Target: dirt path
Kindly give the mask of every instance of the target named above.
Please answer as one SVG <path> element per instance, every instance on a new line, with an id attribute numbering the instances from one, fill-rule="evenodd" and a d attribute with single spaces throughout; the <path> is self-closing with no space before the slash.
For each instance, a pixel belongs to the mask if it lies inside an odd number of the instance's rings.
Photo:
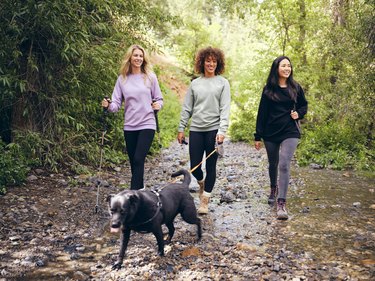
<path id="1" fill-rule="evenodd" d="M 117 193 L 122 185 L 129 182 L 129 167 L 125 165 L 103 173 L 96 177 L 49 174 L 43 171 L 35 172 L 35 178 L 22 187 L 11 188 L 5 196 L 0 197 L 0 280 L 205 280 L 365 280 L 374 274 L 373 267 L 352 279 L 350 272 L 344 269 L 337 270 L 334 265 L 330 266 L 321 263 L 314 257 L 301 252 L 294 252 L 286 248 L 283 242 L 284 237 L 292 238 L 291 234 L 283 236 L 282 232 L 288 229 L 288 222 L 280 222 L 275 219 L 275 211 L 266 202 L 268 181 L 265 167 L 266 161 L 264 151 L 258 153 L 246 144 L 225 142 L 225 157 L 218 162 L 218 177 L 208 215 L 202 217 L 204 237 L 197 244 L 195 234 L 195 227 L 188 225 L 177 218 L 175 236 L 171 244 L 166 247 L 166 256 L 161 258 L 156 255 L 156 241 L 152 234 L 132 234 L 123 267 L 120 271 L 112 271 L 111 266 L 116 259 L 119 248 L 119 236 L 109 233 L 107 208 L 104 198 L 111 193 Z M 146 173 L 147 188 L 165 184 L 169 179 L 171 173 L 188 165 L 188 148 L 174 143 L 156 159 L 148 159 Z M 102 186 L 100 191 L 99 212 L 95 214 L 97 184 L 99 180 Z M 194 180 L 190 187 L 197 204 L 197 184 Z M 297 177 L 291 181 L 291 186 L 304 185 Z"/>

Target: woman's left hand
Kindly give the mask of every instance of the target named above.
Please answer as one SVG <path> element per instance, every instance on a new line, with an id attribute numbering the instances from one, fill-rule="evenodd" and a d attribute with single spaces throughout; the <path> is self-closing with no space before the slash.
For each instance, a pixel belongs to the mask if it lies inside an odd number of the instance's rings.
<path id="1" fill-rule="evenodd" d="M 220 134 L 216 135 L 216 142 L 219 143 L 223 143 L 224 141 L 225 136 Z"/>
<path id="2" fill-rule="evenodd" d="M 161 108 L 160 104 L 157 102 L 153 102 L 152 105 L 152 109 L 155 110 L 160 110 Z"/>
<path id="3" fill-rule="evenodd" d="M 291 114 L 291 118 L 295 120 L 299 118 L 298 112 L 297 111 L 293 111 L 292 109 Z"/>

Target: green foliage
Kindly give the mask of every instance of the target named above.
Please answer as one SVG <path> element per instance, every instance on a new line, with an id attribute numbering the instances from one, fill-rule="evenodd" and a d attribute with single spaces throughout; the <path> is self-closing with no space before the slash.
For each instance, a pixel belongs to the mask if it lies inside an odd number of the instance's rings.
<path id="1" fill-rule="evenodd" d="M 340 169 L 355 168 L 359 170 L 374 170 L 374 165 L 375 155 L 363 145 L 364 141 L 364 136 L 358 133 L 353 135 L 353 131 L 347 126 L 343 126 L 336 123 L 328 123 L 324 125 L 321 125 L 313 130 L 308 131 L 304 134 L 302 143 L 297 150 L 300 164 L 305 165 L 312 163 L 320 164 L 325 167 L 336 169 Z"/>
<path id="2" fill-rule="evenodd" d="M 219 14 L 216 11 L 214 7 L 205 1 L 180 1 L 168 0 L 168 5 L 170 12 L 174 15 L 179 17 L 180 21 L 170 29 L 169 35 L 165 41 L 165 43 L 176 56 L 179 60 L 180 65 L 188 72 L 193 73 L 193 69 L 195 56 L 198 50 L 204 47 L 211 46 L 218 47 L 220 48 L 222 44 L 221 27 L 218 21 Z"/>
<path id="3" fill-rule="evenodd" d="M 85 170 L 85 165 L 96 165 L 99 161 L 101 140 L 103 129 L 103 114 L 100 104 L 102 97 L 111 95 L 124 49 L 134 42 L 150 48 L 157 47 L 151 36 L 145 36 L 151 28 L 164 28 L 164 23 L 172 19 L 158 1 L 138 0 L 123 1 L 119 0 L 98 1 L 94 0 L 73 1 L 67 0 L 37 1 L 26 1 L 4 0 L 0 5 L 0 83 L 0 114 L 9 117 L 2 119 L 7 121 L 8 127 L 17 128 L 19 132 L 13 131 L 12 141 L 20 145 L 20 151 L 33 159 L 39 159 L 37 164 L 57 170 L 64 166 L 78 172 Z M 123 137 L 122 128 L 123 116 L 119 115 L 107 117 L 109 126 L 113 128 L 105 137 L 105 152 L 116 162 L 126 158 L 120 154 L 115 156 L 123 147 Z"/>
<path id="4" fill-rule="evenodd" d="M 339 7 L 329 6 L 325 0 L 303 0 L 271 1 L 265 0 L 256 5 L 252 1 L 245 7 L 253 13 L 243 14 L 240 19 L 234 17 L 228 20 L 228 29 L 223 31 L 226 39 L 225 50 L 236 67 L 230 69 L 231 88 L 233 101 L 230 134 L 233 140 L 253 140 L 257 103 L 253 100 L 260 97 L 261 89 L 264 84 L 273 59 L 284 53 L 291 58 L 294 68 L 294 77 L 304 88 L 309 104 L 309 111 L 303 125 L 304 137 L 297 154 L 301 163 L 316 162 L 328 167 L 338 168 L 373 169 L 374 163 L 375 86 L 373 61 L 374 57 L 374 38 L 369 31 L 374 25 L 373 9 L 369 1 L 344 1 L 339 3 Z M 218 1 L 226 5 L 232 1 Z M 239 15 L 234 6 L 233 15 Z M 329 134 L 331 126 L 334 137 Z M 326 140 L 325 146 L 320 144 Z"/>
<path id="5" fill-rule="evenodd" d="M 0 195 L 6 193 L 6 186 L 13 185 L 20 185 L 26 179 L 27 173 L 29 169 L 27 165 L 28 165 L 26 159 L 22 154 L 20 150 L 20 146 L 16 144 L 10 144 L 6 146 L 0 139 L 0 155 L 1 153 L 0 162 Z"/>
<path id="6" fill-rule="evenodd" d="M 181 106 L 178 99 L 177 95 L 169 89 L 161 82 L 161 89 L 163 93 L 164 103 L 164 108 L 160 111 L 159 115 L 159 119 L 161 139 L 162 146 L 165 147 L 169 145 L 171 141 L 175 140 L 177 136 L 177 130 L 179 122 L 180 116 Z"/>

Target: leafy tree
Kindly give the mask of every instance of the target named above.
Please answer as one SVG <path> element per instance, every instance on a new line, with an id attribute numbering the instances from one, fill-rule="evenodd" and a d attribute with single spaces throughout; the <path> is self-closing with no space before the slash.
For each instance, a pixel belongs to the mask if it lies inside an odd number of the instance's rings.
<path id="1" fill-rule="evenodd" d="M 128 45 L 138 42 L 151 49 L 158 47 L 147 32 L 151 29 L 162 27 L 164 22 L 171 19 L 156 2 L 143 0 L 134 1 L 110 0 L 103 1 L 87 0 L 59 0 L 43 1 L 31 0 L 25 1 L 5 0 L 0 3 L 1 26 L 0 55 L 0 111 L 2 118 L 2 138 L 23 144 L 24 153 L 40 159 L 40 164 L 57 169 L 61 163 L 76 165 L 80 163 L 95 163 L 99 151 L 98 141 L 102 129 L 101 120 L 102 112 L 99 105 L 102 96 L 111 94 L 120 59 Z M 121 122 L 117 119 L 110 122 Z"/>

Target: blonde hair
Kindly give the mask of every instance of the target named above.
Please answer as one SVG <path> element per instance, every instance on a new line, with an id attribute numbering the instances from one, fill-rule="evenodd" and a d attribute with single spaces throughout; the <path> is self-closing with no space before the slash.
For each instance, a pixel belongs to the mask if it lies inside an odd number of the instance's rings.
<path id="1" fill-rule="evenodd" d="M 141 50 L 143 54 L 143 62 L 141 66 L 141 71 L 144 75 L 145 84 L 147 79 L 151 82 L 150 74 L 152 73 L 151 67 L 150 65 L 148 56 L 144 48 L 139 45 L 134 44 L 129 47 L 123 58 L 120 69 L 120 73 L 123 77 L 124 81 L 126 81 L 127 76 L 131 74 L 132 74 L 131 62 L 131 58 L 133 53 L 135 49 Z"/>

